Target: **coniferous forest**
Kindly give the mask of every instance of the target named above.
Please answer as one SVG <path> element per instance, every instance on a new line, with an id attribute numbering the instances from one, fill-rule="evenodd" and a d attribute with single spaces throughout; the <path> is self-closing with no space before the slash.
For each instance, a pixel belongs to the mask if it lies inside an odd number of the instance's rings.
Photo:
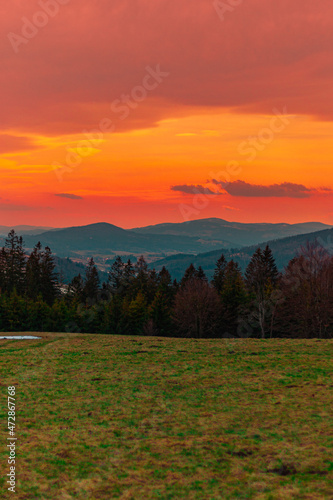
<path id="1" fill-rule="evenodd" d="M 233 260 L 227 261 L 223 255 L 217 261 L 213 278 L 209 282 L 203 269 L 190 265 L 180 281 L 173 280 L 165 267 L 159 273 L 150 269 L 142 256 L 135 264 L 118 257 L 110 267 L 107 282 L 100 283 L 98 271 L 93 259 L 89 260 L 84 273 L 73 278 L 68 286 L 64 285 L 55 271 L 55 260 L 50 247 L 43 248 L 39 242 L 28 256 L 25 250 L 23 240 L 12 229 L 0 253 L 0 330 L 4 332 L 14 331 L 67 332 L 184 337 L 193 338 L 225 338 L 229 337 L 250 338 L 333 338 L 333 257 L 318 244 L 309 244 L 298 252 L 281 274 L 278 270 L 272 253 L 268 245 L 264 250 L 256 249 L 244 273 Z"/>

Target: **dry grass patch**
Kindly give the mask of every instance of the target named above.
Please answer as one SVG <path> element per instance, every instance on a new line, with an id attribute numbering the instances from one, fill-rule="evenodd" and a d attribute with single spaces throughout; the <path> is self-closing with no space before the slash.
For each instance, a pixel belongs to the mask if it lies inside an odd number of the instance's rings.
<path id="1" fill-rule="evenodd" d="M 2 406 L 1 490 L 6 490 L 5 411 L 7 385 L 17 386 L 18 443 L 17 470 L 17 499 L 180 499 L 333 499 L 333 484 L 332 351 L 333 341 L 247 340 L 193 340 L 70 334 L 40 334 L 43 339 L 32 341 L 0 341 Z"/>

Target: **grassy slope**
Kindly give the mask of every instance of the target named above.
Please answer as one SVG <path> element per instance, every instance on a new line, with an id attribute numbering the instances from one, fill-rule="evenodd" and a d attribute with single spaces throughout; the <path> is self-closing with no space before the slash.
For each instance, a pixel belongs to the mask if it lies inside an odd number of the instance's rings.
<path id="1" fill-rule="evenodd" d="M 5 448 L 6 432 L 5 409 L 8 385 L 17 385 L 18 434 L 18 499 L 191 499 L 333 499 L 332 349 L 333 341 L 239 340 L 195 340 L 65 334 L 43 334 L 43 341 L 0 341 L 1 371 L 1 417 L 0 490 L 6 490 L 5 475 L 8 471 Z M 8 498 L 5 491 L 0 497 Z"/>

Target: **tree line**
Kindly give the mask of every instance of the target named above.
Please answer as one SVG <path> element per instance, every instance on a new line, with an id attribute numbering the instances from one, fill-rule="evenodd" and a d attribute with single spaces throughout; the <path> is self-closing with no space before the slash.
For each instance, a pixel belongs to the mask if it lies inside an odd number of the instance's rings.
<path id="1" fill-rule="evenodd" d="M 180 281 L 173 280 L 165 267 L 159 272 L 149 268 L 144 258 L 140 257 L 136 263 L 117 257 L 109 270 L 107 282 L 100 283 L 98 271 L 93 259 L 89 260 L 83 276 L 79 274 L 65 288 L 55 270 L 55 264 L 51 249 L 38 243 L 29 255 L 25 253 L 23 239 L 11 231 L 0 253 L 0 331 L 59 331 L 92 333 L 172 336 L 199 338 L 253 337 L 258 338 L 284 337 L 289 338 L 333 338 L 333 257 L 317 243 L 301 248 L 296 257 L 292 259 L 282 273 L 278 271 L 270 246 L 255 251 L 244 273 L 235 261 L 227 261 L 223 254 L 217 261 L 213 277 L 209 281 L 200 265 L 197 269 L 192 263 Z"/>

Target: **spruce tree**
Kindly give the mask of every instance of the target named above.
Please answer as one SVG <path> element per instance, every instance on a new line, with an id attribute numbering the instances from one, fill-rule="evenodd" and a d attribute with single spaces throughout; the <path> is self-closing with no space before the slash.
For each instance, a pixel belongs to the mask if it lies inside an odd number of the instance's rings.
<path id="1" fill-rule="evenodd" d="M 158 335 L 166 336 L 170 334 L 172 330 L 172 323 L 170 303 L 167 295 L 160 290 L 156 294 L 154 299 L 152 303 L 149 308 L 149 318 L 152 320 L 154 329 L 155 329 Z"/>
<path id="2" fill-rule="evenodd" d="M 9 293 L 16 290 L 18 294 L 23 294 L 25 286 L 25 270 L 26 262 L 25 253 L 23 247 L 23 239 L 16 234 L 14 230 L 11 230 L 8 235 L 5 241 L 6 267 L 5 288 Z"/>
<path id="3" fill-rule="evenodd" d="M 142 255 L 138 260 L 134 267 L 134 273 L 135 275 L 131 281 L 130 286 L 128 290 L 128 294 L 131 299 L 135 299 L 140 291 L 147 302 L 153 298 L 154 294 L 154 290 L 151 289 L 156 287 L 156 283 L 151 280 L 152 273 L 148 268 L 147 263 Z M 156 280 L 157 278 L 156 273 L 154 273 Z"/>
<path id="4" fill-rule="evenodd" d="M 123 297 L 124 296 L 129 295 L 131 295 L 131 288 L 133 284 L 135 277 L 135 269 L 130 259 L 129 259 L 125 265 L 124 267 L 124 271 L 122 279 L 122 288 L 121 288 Z"/>
<path id="5" fill-rule="evenodd" d="M 191 263 L 189 267 L 186 270 L 183 277 L 180 282 L 180 288 L 184 288 L 184 287 L 187 283 L 187 282 L 191 281 L 197 277 L 197 271 L 193 264 Z"/>
<path id="6" fill-rule="evenodd" d="M 232 260 L 226 266 L 222 289 L 219 296 L 222 298 L 223 311 L 221 318 L 222 328 L 224 335 L 237 336 L 238 326 L 241 320 L 242 311 L 247 302 L 247 295 L 240 267 L 237 263 Z"/>
<path id="7" fill-rule="evenodd" d="M 172 280 L 171 276 L 169 272 L 166 268 L 164 265 L 159 273 L 158 278 L 159 287 L 162 289 L 168 289 L 172 284 Z"/>
<path id="8" fill-rule="evenodd" d="M 41 243 L 39 242 L 34 248 L 27 260 L 26 267 L 26 293 L 29 298 L 36 300 L 41 290 Z"/>
<path id="9" fill-rule="evenodd" d="M 56 266 L 50 248 L 47 246 L 43 252 L 42 246 L 39 241 L 28 258 L 26 266 L 26 292 L 28 297 L 37 300 L 38 295 L 41 295 L 43 300 L 49 305 L 53 303 L 59 293 L 59 288 L 57 278 L 57 273 L 54 271 Z"/>
<path id="10" fill-rule="evenodd" d="M 207 282 L 208 281 L 206 275 L 203 270 L 204 269 L 200 266 L 199 266 L 195 276 L 196 278 Z"/>
<path id="11" fill-rule="evenodd" d="M 253 255 L 247 267 L 245 275 L 246 285 L 249 292 L 252 296 L 252 315 L 257 321 L 261 337 L 264 338 L 268 333 L 272 336 L 273 323 L 276 306 L 274 295 L 273 293 L 277 286 L 279 275 L 271 250 L 268 245 L 263 252 L 259 247 Z"/>
<path id="12" fill-rule="evenodd" d="M 108 275 L 108 288 L 111 292 L 112 293 L 120 293 L 122 288 L 125 269 L 125 266 L 120 256 L 117 256 L 114 263 L 112 265 L 110 271 Z"/>
<path id="13" fill-rule="evenodd" d="M 278 281 L 280 274 L 276 265 L 276 264 L 272 251 L 268 245 L 266 245 L 265 249 L 263 252 L 262 256 L 263 262 L 265 266 L 267 275 L 267 279 L 273 287 L 275 287 Z"/>
<path id="14" fill-rule="evenodd" d="M 6 290 L 6 283 L 7 265 L 7 258 L 5 248 L 0 249 L 0 294 Z"/>
<path id="15" fill-rule="evenodd" d="M 224 255 L 221 256 L 216 263 L 216 265 L 213 276 L 212 283 L 215 289 L 220 293 L 221 293 L 223 286 L 225 275 L 227 264 L 227 262 Z"/>
<path id="16" fill-rule="evenodd" d="M 253 292 L 257 295 L 261 295 L 263 296 L 270 287 L 275 287 L 278 281 L 279 273 L 270 247 L 267 245 L 263 252 L 259 247 L 253 255 L 247 267 L 245 274 L 246 283 L 249 290 Z"/>
<path id="17" fill-rule="evenodd" d="M 148 318 L 148 310 L 146 301 L 143 294 L 140 290 L 136 298 L 130 302 L 128 310 L 128 323 L 129 333 L 133 335 L 142 335 L 145 324 Z"/>
<path id="18" fill-rule="evenodd" d="M 79 275 L 75 276 L 71 281 L 68 288 L 68 292 L 66 298 L 70 300 L 70 302 L 78 304 L 84 301 L 84 295 L 83 291 L 84 287 L 84 281 L 80 273 Z"/>
<path id="19" fill-rule="evenodd" d="M 40 288 L 43 299 L 48 305 L 52 305 L 55 300 L 59 294 L 59 287 L 57 278 L 57 274 L 55 271 L 56 266 L 54 258 L 50 249 L 47 245 L 42 253 L 40 265 L 41 269 L 41 278 Z"/>
<path id="20" fill-rule="evenodd" d="M 100 286 L 100 281 L 98 271 L 94 262 L 94 258 L 91 258 L 88 263 L 86 270 L 86 272 L 83 289 L 83 296 L 85 300 L 92 304 L 97 300 L 98 294 Z"/>
<path id="21" fill-rule="evenodd" d="M 171 304 L 173 298 L 177 290 L 177 286 L 172 281 L 171 275 L 170 274 L 168 270 L 163 266 L 162 270 L 159 272 L 158 279 L 158 287 L 157 291 L 160 291 L 166 298 L 168 302 L 168 304 Z"/>

